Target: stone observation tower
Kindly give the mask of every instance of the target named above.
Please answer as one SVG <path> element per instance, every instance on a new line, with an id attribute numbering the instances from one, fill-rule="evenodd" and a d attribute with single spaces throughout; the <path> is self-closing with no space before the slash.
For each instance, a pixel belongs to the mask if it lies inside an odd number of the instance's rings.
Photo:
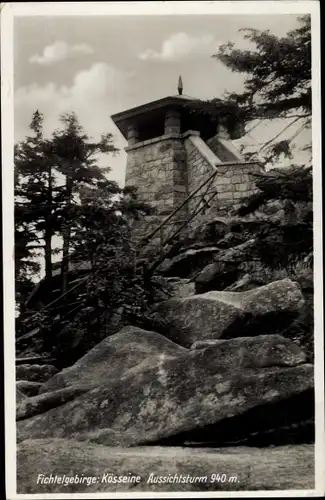
<path id="1" fill-rule="evenodd" d="M 241 123 L 225 118 L 225 114 L 213 116 L 200 112 L 200 100 L 183 94 L 183 86 L 181 76 L 178 82 L 178 94 L 162 98 L 113 115 L 112 119 L 128 142 L 126 149 L 128 155 L 126 171 L 125 186 L 134 186 L 137 190 L 139 200 L 147 202 L 155 209 L 155 215 L 148 217 L 141 227 L 140 233 L 144 234 L 151 230 L 169 216 L 178 206 L 183 205 L 171 222 L 173 226 L 181 224 L 189 218 L 200 202 L 214 196 L 200 215 L 192 220 L 190 224 L 197 225 L 202 223 L 202 217 L 210 219 L 217 216 L 224 216 L 232 210 L 238 208 L 242 199 L 254 192 L 254 179 L 250 174 L 260 171 L 262 167 L 256 162 L 246 162 L 233 144 L 233 140 L 240 138 L 244 131 Z M 171 229 L 164 227 L 165 235 Z M 200 189 L 204 180 L 208 182 Z M 195 192 L 195 196 L 188 197 Z"/>

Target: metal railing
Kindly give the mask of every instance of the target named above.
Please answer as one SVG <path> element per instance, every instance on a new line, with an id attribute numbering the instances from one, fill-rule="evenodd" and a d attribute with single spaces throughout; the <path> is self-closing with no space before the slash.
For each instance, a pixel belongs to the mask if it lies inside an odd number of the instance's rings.
<path id="1" fill-rule="evenodd" d="M 199 215 L 217 194 L 217 190 L 210 191 L 211 185 L 219 171 L 215 170 L 212 174 L 205 179 L 193 192 L 188 195 L 184 201 L 173 210 L 171 214 L 166 217 L 159 225 L 146 236 L 141 239 L 135 247 L 135 252 L 138 257 L 142 249 L 145 251 L 150 247 L 150 243 L 156 234 L 169 224 L 174 226 L 181 221 L 172 222 L 172 219 L 184 208 L 188 207 L 188 203 L 192 200 L 198 200 L 198 202 L 186 219 L 163 240 L 160 243 L 160 254 L 159 258 L 149 265 L 146 269 L 147 275 L 152 276 L 153 272 L 166 257 L 170 254 L 170 250 L 164 251 L 165 248 L 174 241 L 177 236 L 191 223 L 193 219 Z M 40 310 L 28 317 L 28 322 L 32 323 L 29 331 L 16 339 L 18 344 L 25 340 L 30 339 L 39 333 L 40 327 L 36 326 L 34 321 L 40 313 L 45 312 L 52 309 L 54 304 L 56 304 L 69 294 L 77 289 L 82 285 L 86 284 L 87 280 L 91 278 L 92 274 L 90 271 L 67 291 L 45 306 Z M 29 358 L 20 359 L 16 358 L 16 364 L 24 363 Z M 203 188 L 206 188 L 202 194 L 197 195 Z"/>

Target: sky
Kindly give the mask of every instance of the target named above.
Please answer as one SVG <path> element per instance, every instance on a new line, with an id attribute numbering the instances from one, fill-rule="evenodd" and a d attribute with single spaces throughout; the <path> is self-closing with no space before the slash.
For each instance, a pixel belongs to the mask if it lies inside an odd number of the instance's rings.
<path id="1" fill-rule="evenodd" d="M 251 48 L 239 30 L 246 28 L 267 29 L 280 37 L 298 26 L 297 16 L 288 14 L 274 15 L 224 15 L 132 16 L 44 16 L 14 17 L 14 33 L 15 141 L 21 140 L 26 136 L 33 112 L 37 109 L 44 114 L 45 133 L 50 134 L 59 124 L 59 117 L 62 112 L 75 111 L 88 134 L 97 139 L 101 133 L 113 133 L 115 146 L 121 150 L 116 157 L 106 156 L 101 158 L 100 165 L 112 167 L 109 177 L 123 186 L 126 166 L 126 154 L 123 150 L 127 143 L 110 118 L 113 114 L 144 103 L 177 93 L 178 76 L 182 75 L 184 94 L 203 99 L 222 97 L 225 91 L 239 91 L 243 89 L 244 77 L 229 70 L 219 61 L 211 57 L 221 44 L 231 41 L 240 49 Z M 244 141 L 254 148 L 273 137 L 285 124 L 267 123 L 258 125 Z M 299 136 L 299 145 L 310 140 L 309 133 L 305 132 Z M 293 134 L 297 127 L 288 128 L 287 135 Z M 299 159 L 303 159 L 303 153 L 298 153 Z"/>

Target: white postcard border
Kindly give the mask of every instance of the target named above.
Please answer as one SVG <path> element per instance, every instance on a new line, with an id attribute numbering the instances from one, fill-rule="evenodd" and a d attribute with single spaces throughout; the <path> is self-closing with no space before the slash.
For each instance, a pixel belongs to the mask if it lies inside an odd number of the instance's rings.
<path id="1" fill-rule="evenodd" d="M 5 420 L 6 476 L 7 497 L 9 500 L 32 499 L 143 498 L 209 498 L 286 497 L 315 496 L 324 494 L 325 488 L 324 378 L 323 303 L 322 222 L 322 173 L 321 150 L 320 53 L 320 27 L 319 2 L 315 1 L 267 1 L 163 2 L 75 2 L 5 3 L 1 4 L 1 75 L 2 123 L 3 247 L 4 306 L 4 353 L 5 375 Z M 40 494 L 16 494 L 16 483 L 15 366 L 15 323 L 14 268 L 13 263 L 14 241 L 13 168 L 14 118 L 13 108 L 14 96 L 13 73 L 13 20 L 15 16 L 54 16 L 133 15 L 184 15 L 233 14 L 311 14 L 312 24 L 312 124 L 314 208 L 314 264 L 315 330 L 315 391 L 316 399 L 315 490 L 305 490 L 257 491 L 187 493 L 168 492 L 162 493 L 144 492 L 138 493 Z"/>

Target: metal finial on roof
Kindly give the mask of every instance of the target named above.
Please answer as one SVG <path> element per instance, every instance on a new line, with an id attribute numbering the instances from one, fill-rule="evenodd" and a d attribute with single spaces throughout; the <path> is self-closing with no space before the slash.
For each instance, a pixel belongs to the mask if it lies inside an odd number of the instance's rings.
<path id="1" fill-rule="evenodd" d="M 178 83 L 178 91 L 179 95 L 182 95 L 183 91 L 183 85 L 182 78 L 183 77 L 179 76 Z"/>

